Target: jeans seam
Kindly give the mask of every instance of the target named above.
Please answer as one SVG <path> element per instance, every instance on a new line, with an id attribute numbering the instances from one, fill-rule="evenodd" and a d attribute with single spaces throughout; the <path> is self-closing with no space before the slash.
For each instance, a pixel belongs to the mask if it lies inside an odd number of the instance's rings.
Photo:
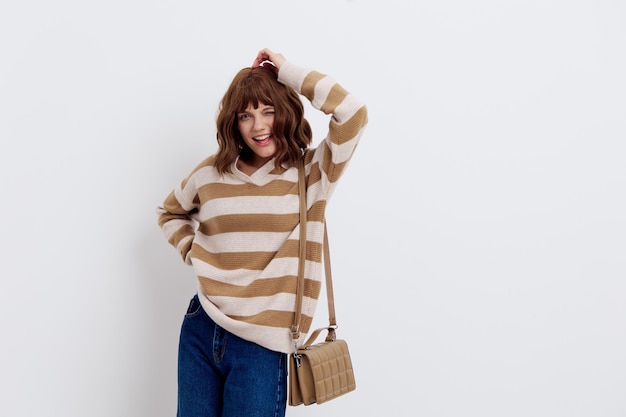
<path id="1" fill-rule="evenodd" d="M 274 416 L 276 417 L 284 415 L 281 412 L 282 407 L 281 394 L 283 389 L 282 380 L 284 375 L 283 370 L 283 362 L 285 357 L 284 353 L 279 355 L 278 378 L 276 404 Z"/>
<path id="2" fill-rule="evenodd" d="M 194 297 L 191 301 L 187 312 L 184 317 L 187 318 L 191 318 L 196 316 L 201 310 L 202 312 L 202 306 L 199 300 Z M 197 307 L 192 311 L 188 310 L 194 305 L 192 304 L 197 303 Z"/>

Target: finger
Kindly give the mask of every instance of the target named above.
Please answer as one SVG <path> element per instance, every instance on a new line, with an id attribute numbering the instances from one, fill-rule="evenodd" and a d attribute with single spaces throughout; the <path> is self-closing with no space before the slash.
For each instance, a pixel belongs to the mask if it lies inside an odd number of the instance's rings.
<path id="1" fill-rule="evenodd" d="M 259 66 L 263 61 L 269 59 L 269 55 L 266 48 L 265 48 L 258 52 L 258 53 L 256 57 L 253 62 L 252 66 L 255 67 Z"/>

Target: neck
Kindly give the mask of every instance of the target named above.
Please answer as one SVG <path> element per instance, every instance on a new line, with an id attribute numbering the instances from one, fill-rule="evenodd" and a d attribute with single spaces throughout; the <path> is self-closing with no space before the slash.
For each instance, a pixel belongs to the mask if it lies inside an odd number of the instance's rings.
<path id="1" fill-rule="evenodd" d="M 260 158 L 255 155 L 250 158 L 239 158 L 237 162 L 237 168 L 241 171 L 247 175 L 251 175 L 273 158 Z"/>

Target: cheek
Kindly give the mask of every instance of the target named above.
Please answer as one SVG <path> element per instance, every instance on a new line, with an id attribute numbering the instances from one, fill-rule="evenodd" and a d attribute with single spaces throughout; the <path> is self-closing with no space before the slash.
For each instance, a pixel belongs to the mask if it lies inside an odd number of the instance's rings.
<path id="1" fill-rule="evenodd" d="M 241 122 L 238 122 L 237 127 L 238 132 L 243 136 L 247 130 L 246 128 L 246 124 Z"/>

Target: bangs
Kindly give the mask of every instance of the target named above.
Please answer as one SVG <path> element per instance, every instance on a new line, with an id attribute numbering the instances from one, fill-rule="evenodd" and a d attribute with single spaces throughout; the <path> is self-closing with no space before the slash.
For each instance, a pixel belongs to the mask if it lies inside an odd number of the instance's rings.
<path id="1" fill-rule="evenodd" d="M 249 89 L 243 91 L 234 104 L 237 112 L 238 113 L 244 112 L 250 105 L 255 109 L 259 108 L 259 104 L 268 105 L 273 106 L 273 102 L 270 96 L 261 90 L 259 89 Z"/>
<path id="2" fill-rule="evenodd" d="M 238 112 L 244 112 L 250 104 L 256 109 L 261 104 L 274 106 L 274 100 L 273 98 L 276 87 L 276 81 L 270 78 L 251 73 L 247 77 L 243 78 L 238 86 L 233 93 L 231 105 Z"/>

